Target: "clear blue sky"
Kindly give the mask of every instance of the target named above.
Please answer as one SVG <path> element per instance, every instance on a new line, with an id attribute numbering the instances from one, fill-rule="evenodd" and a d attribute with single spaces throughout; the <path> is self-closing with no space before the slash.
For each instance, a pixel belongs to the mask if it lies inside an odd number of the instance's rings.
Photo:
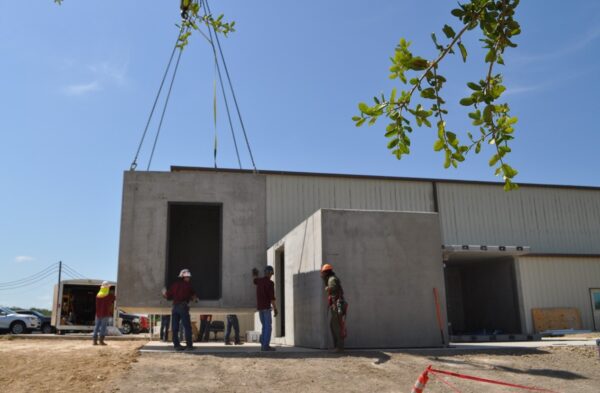
<path id="1" fill-rule="evenodd" d="M 67 0 L 59 7 L 49 0 L 31 2 L 3 1 L 0 5 L 0 283 L 25 278 L 60 260 L 87 277 L 116 280 L 123 171 L 129 168 L 177 32 L 178 1 Z M 272 1 L 212 0 L 213 13 L 225 13 L 227 19 L 236 21 L 237 31 L 222 41 L 258 168 L 263 169 L 495 181 L 485 150 L 455 170 L 443 170 L 443 156 L 432 151 L 435 131 L 425 128 L 414 132 L 412 155 L 397 162 L 386 149 L 383 121 L 372 127 L 355 128 L 350 118 L 357 113 L 357 104 L 396 85 L 387 78 L 390 57 L 400 36 L 413 41 L 413 50 L 426 56 L 434 55 L 429 35 L 447 23 L 458 26 L 449 12 L 456 2 L 435 0 L 353 1 Z M 596 0 L 522 2 L 517 15 L 524 33 L 517 39 L 519 47 L 505 55 L 506 98 L 519 121 L 510 162 L 520 173 L 517 182 L 600 186 L 598 143 L 600 103 L 600 3 Z M 212 166 L 213 123 L 212 112 L 213 59 L 208 43 L 196 34 L 185 51 L 151 170 L 167 171 L 171 165 Z M 451 106 L 447 124 L 460 135 L 470 129 L 464 110 L 456 103 L 468 91 L 464 83 L 482 77 L 486 70 L 473 32 L 466 42 L 471 57 L 465 67 L 457 57 L 446 60 L 440 71 L 451 80 L 444 93 Z M 0 305 L 50 307 L 54 275 L 30 287 L 0 291 Z M 219 167 L 238 167 L 222 101 L 218 98 Z M 146 168 L 149 145 L 141 154 L 140 167 Z M 243 166 L 251 167 L 247 152 L 243 151 Z"/>

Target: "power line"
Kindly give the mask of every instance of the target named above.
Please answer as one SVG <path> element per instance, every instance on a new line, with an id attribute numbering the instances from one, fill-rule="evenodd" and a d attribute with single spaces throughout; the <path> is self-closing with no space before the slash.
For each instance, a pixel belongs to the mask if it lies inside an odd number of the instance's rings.
<path id="1" fill-rule="evenodd" d="M 228 69 L 217 32 L 214 26 L 212 26 L 219 51 L 223 64 L 230 88 L 240 123 L 244 136 L 253 167 L 255 173 L 257 171 L 251 148 L 249 142 L 239 107 L 237 100 Z M 206 10 L 210 15 L 211 11 L 207 0 L 203 0 L 206 6 Z M 210 25 L 209 28 L 210 31 Z"/>
<path id="2" fill-rule="evenodd" d="M 80 273 L 76 270 L 70 266 L 63 262 L 62 264 L 63 268 L 65 268 L 69 270 L 75 275 L 80 277 L 81 278 L 87 278 L 82 274 Z"/>
<path id="3" fill-rule="evenodd" d="M 55 277 L 49 276 L 36 283 L 32 283 L 29 285 L 7 289 L 2 289 L 2 295 L 12 295 L 22 293 L 28 293 L 30 294 L 37 289 L 39 289 L 52 284 Z"/>
<path id="4" fill-rule="evenodd" d="M 57 268 L 57 263 L 55 263 L 50 265 L 41 271 L 34 274 L 30 276 L 17 280 L 6 282 L 0 283 L 0 287 L 18 285 L 27 282 L 40 276 L 54 269 L 55 271 Z"/>
<path id="5" fill-rule="evenodd" d="M 45 279 L 46 278 L 54 275 L 58 270 L 58 268 L 53 269 L 47 272 L 43 275 L 36 278 L 23 283 L 10 285 L 10 286 L 6 285 L 0 288 L 0 291 L 2 291 L 14 289 L 28 286 L 38 282 Z"/>

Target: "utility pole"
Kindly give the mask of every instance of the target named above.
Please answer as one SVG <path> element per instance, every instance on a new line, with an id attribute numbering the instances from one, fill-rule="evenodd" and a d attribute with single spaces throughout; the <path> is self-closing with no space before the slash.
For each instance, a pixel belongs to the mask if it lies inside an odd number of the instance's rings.
<path id="1" fill-rule="evenodd" d="M 59 326 L 60 324 L 60 318 L 62 310 L 62 300 L 61 287 L 60 285 L 61 281 L 62 265 L 62 261 L 59 261 L 58 277 L 57 294 L 57 308 L 55 326 Z"/>

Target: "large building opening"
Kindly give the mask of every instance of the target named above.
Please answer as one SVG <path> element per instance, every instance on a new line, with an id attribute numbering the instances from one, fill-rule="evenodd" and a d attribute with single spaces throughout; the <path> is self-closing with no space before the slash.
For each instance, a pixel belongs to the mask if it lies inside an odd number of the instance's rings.
<path id="1" fill-rule="evenodd" d="M 222 204 L 176 203 L 169 203 L 168 212 L 167 257 L 166 286 L 176 280 L 181 269 L 189 269 L 192 274 L 191 283 L 200 300 L 216 300 L 221 297 L 222 257 Z"/>
<path id="2" fill-rule="evenodd" d="M 450 255 L 446 262 L 445 276 L 448 319 L 449 323 L 449 334 L 454 335 L 470 335 L 521 334 L 521 325 L 514 262 L 514 258 L 505 256 L 501 257 L 473 255 Z"/>

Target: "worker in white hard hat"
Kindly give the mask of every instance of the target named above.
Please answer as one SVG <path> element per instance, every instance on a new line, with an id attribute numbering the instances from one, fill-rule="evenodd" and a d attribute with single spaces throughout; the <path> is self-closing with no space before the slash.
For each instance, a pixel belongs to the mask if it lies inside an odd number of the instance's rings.
<path id="1" fill-rule="evenodd" d="M 172 309 L 172 338 L 174 346 L 176 350 L 183 350 L 179 338 L 179 329 L 180 321 L 183 325 L 185 335 L 186 349 L 193 350 L 192 333 L 189 310 L 189 302 L 193 300 L 197 300 L 197 296 L 190 282 L 191 278 L 191 272 L 187 269 L 182 269 L 178 275 L 179 279 L 172 284 L 168 290 L 163 290 L 163 297 L 173 302 Z"/>

